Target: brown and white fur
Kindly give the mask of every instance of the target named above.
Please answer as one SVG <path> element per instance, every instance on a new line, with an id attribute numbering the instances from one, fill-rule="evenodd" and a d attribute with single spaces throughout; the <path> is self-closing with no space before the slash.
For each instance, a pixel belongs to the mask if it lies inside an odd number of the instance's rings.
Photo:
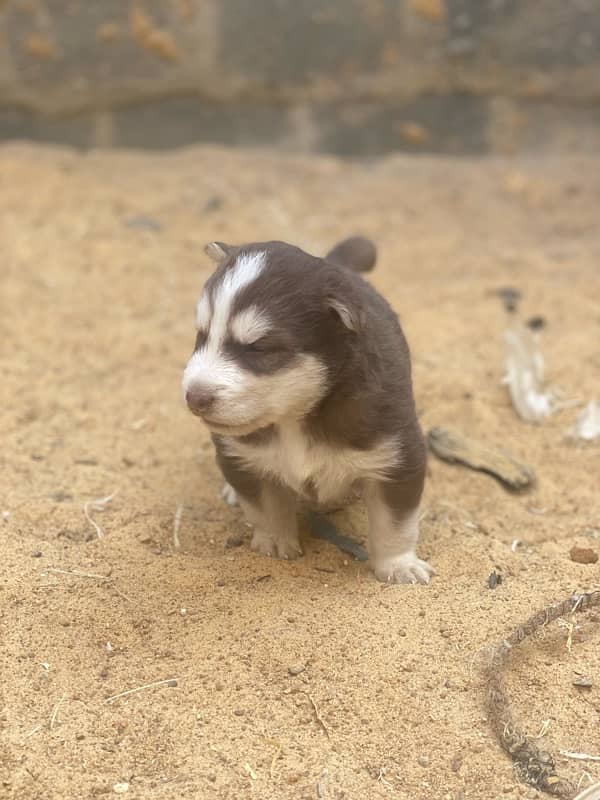
<path id="1" fill-rule="evenodd" d="M 338 243 L 325 259 L 314 257 L 289 244 L 277 241 L 234 246 L 211 242 L 206 251 L 219 265 L 204 287 L 196 308 L 197 337 L 194 351 L 184 371 L 182 386 L 189 409 L 203 420 L 212 433 L 218 463 L 227 482 L 223 495 L 228 503 L 239 502 L 254 530 L 251 547 L 266 555 L 292 559 L 301 554 L 297 518 L 297 510 L 303 503 L 318 507 L 338 507 L 359 489 L 368 509 L 370 558 L 376 577 L 383 582 L 428 582 L 433 569 L 415 555 L 419 529 L 419 508 L 425 472 L 425 448 L 414 406 L 409 350 L 396 316 L 386 301 L 356 273 L 367 271 L 375 264 L 375 246 L 359 236 Z"/>

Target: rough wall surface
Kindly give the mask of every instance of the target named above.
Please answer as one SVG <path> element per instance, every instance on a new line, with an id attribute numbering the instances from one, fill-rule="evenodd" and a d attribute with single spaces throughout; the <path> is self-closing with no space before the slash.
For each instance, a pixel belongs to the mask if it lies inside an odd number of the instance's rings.
<path id="1" fill-rule="evenodd" d="M 456 152 L 501 151 L 571 139 L 559 123 L 565 118 L 595 144 L 600 94 L 600 0 L 395 0 L 165 0 L 0 0 L 0 137 L 52 138 L 81 145 L 138 144 L 159 147 L 190 143 L 199 139 L 249 144 L 274 144 L 293 149 L 334 151 L 349 154 L 404 149 Z"/>

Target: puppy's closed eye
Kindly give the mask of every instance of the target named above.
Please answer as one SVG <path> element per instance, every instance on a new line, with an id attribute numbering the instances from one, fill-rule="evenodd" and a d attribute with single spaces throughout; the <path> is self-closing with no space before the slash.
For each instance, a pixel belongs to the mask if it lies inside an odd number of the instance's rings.
<path id="1" fill-rule="evenodd" d="M 258 353 L 271 352 L 281 349 L 281 344 L 278 345 L 276 341 L 274 341 L 272 337 L 264 336 L 252 342 L 239 345 L 247 352 L 254 352 Z"/>
<path id="2" fill-rule="evenodd" d="M 258 374 L 271 373 L 285 366 L 293 357 L 294 353 L 289 343 L 284 336 L 271 332 L 250 343 L 241 343 L 231 339 L 227 345 L 227 349 L 242 367 Z"/>

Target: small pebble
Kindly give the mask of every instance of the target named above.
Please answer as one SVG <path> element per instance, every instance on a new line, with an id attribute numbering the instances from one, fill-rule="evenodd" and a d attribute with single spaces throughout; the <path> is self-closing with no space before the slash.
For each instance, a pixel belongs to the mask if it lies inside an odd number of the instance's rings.
<path id="1" fill-rule="evenodd" d="M 73 495 L 71 493 L 62 491 L 58 491 L 51 495 L 52 499 L 56 502 L 64 502 L 69 501 L 73 499 Z"/>
<path id="2" fill-rule="evenodd" d="M 418 761 L 419 765 L 423 767 L 427 767 L 429 766 L 431 762 L 429 757 L 424 755 L 418 757 Z"/>
<path id="3" fill-rule="evenodd" d="M 462 766 L 463 760 L 462 754 L 458 753 L 454 755 L 450 763 L 451 768 L 453 772 L 459 772 Z"/>
<path id="4" fill-rule="evenodd" d="M 570 557 L 573 562 L 584 564 L 593 564 L 599 561 L 599 554 L 591 548 L 575 546 L 570 549 Z"/>
<path id="5" fill-rule="evenodd" d="M 216 581 L 216 585 L 219 587 L 223 587 L 226 585 L 226 581 L 222 579 L 220 579 Z"/>
<path id="6" fill-rule="evenodd" d="M 36 550 L 31 553 L 31 557 L 36 558 L 38 558 L 42 557 L 42 551 L 38 550 Z"/>
<path id="7" fill-rule="evenodd" d="M 487 580 L 488 587 L 491 589 L 494 589 L 502 583 L 502 575 L 498 573 L 494 570 L 489 576 Z"/>
<path id="8" fill-rule="evenodd" d="M 225 542 L 225 546 L 227 549 L 240 547 L 243 543 L 243 537 L 239 536 L 232 535 L 227 538 Z"/>
<path id="9" fill-rule="evenodd" d="M 581 675 L 572 681 L 572 685 L 573 685 L 579 688 L 591 688 L 593 685 L 593 681 L 590 677 Z"/>
<path id="10" fill-rule="evenodd" d="M 217 195 L 211 195 L 207 200 L 203 208 L 204 213 L 209 213 L 217 210 L 221 208 L 223 204 L 223 198 Z"/>
<path id="11" fill-rule="evenodd" d="M 295 664 L 297 665 L 292 665 L 288 667 L 288 673 L 293 676 L 296 676 L 300 674 L 305 671 L 306 668 L 305 665 L 299 664 Z"/>
<path id="12" fill-rule="evenodd" d="M 125 782 L 120 782 L 122 783 L 117 783 L 113 785 L 113 791 L 118 794 L 123 794 L 129 791 L 129 783 Z"/>
<path id="13" fill-rule="evenodd" d="M 143 215 L 140 215 L 131 217 L 125 220 L 125 225 L 129 228 L 154 232 L 158 232 L 162 230 L 162 225 L 158 221 L 151 217 Z"/>
<path id="14" fill-rule="evenodd" d="M 546 321 L 544 317 L 540 315 L 537 315 L 532 317 L 527 320 L 526 324 L 530 329 L 535 331 L 543 329 L 546 325 Z"/>
<path id="15" fill-rule="evenodd" d="M 513 287 L 503 287 L 496 290 L 497 297 L 498 295 L 503 303 L 507 312 L 514 312 L 522 295 L 521 291 Z"/>
<path id="16" fill-rule="evenodd" d="M 244 714 L 244 713 L 243 709 L 236 709 L 235 708 L 234 713 L 236 716 L 243 716 Z"/>

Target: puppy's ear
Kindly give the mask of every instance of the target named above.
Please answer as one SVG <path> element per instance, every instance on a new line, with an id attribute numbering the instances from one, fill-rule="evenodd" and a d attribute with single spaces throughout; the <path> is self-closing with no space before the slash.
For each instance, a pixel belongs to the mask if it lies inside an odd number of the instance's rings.
<path id="1" fill-rule="evenodd" d="M 354 236 L 343 240 L 337 244 L 329 252 L 326 257 L 326 260 L 355 272 L 368 272 L 372 270 L 375 265 L 377 254 L 375 246 L 369 239 L 361 236 Z"/>
<path id="2" fill-rule="evenodd" d="M 236 247 L 220 242 L 210 242 L 205 246 L 204 251 L 212 260 L 218 264 L 222 263 L 235 251 Z"/>
<path id="3" fill-rule="evenodd" d="M 326 304 L 330 311 L 335 315 L 348 330 L 357 333 L 364 327 L 364 312 L 353 304 L 339 298 L 329 295 L 326 299 Z"/>

